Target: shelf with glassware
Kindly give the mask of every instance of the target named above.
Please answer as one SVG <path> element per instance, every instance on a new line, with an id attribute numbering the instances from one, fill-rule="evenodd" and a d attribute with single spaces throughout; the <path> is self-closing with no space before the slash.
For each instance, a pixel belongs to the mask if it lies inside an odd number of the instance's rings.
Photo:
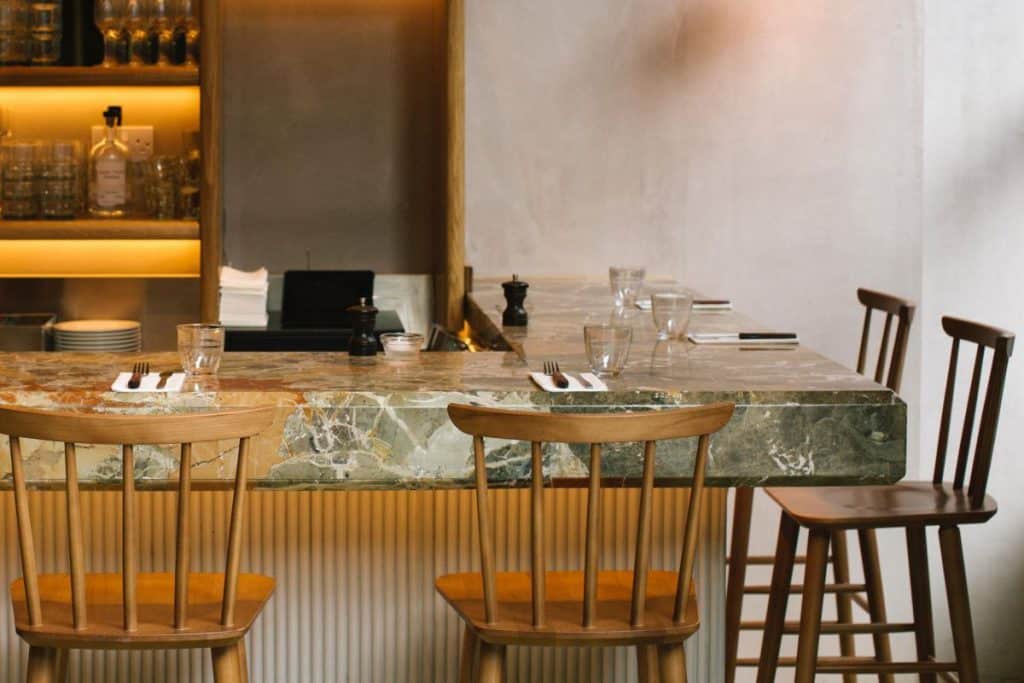
<path id="1" fill-rule="evenodd" d="M 199 240 L 199 222 L 194 220 L 114 219 L 102 219 L 82 218 L 70 220 L 8 220 L 0 221 L 0 240 L 159 240 Z"/>

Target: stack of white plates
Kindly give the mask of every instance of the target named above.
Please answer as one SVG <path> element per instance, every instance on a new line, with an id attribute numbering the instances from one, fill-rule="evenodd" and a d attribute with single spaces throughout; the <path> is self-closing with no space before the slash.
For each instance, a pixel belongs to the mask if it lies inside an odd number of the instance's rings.
<path id="1" fill-rule="evenodd" d="M 135 352 L 141 350 L 141 325 L 138 321 L 118 320 L 80 320 L 60 322 L 53 326 L 56 351 L 93 352 Z"/>

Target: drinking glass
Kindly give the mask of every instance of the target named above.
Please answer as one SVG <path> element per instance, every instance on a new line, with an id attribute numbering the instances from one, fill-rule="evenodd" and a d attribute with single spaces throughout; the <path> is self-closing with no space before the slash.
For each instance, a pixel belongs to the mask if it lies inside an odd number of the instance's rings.
<path id="1" fill-rule="evenodd" d="M 3 143 L 2 204 L 2 218 L 7 219 L 31 219 L 37 217 L 39 210 L 39 197 L 37 183 L 37 177 L 41 146 L 38 141 L 8 140 Z"/>
<path id="2" fill-rule="evenodd" d="M 29 22 L 31 33 L 30 49 L 31 61 L 32 65 L 53 65 L 59 61 L 61 53 L 62 27 L 62 7 L 61 2 L 53 0 L 31 2 L 29 8 Z"/>
<path id="3" fill-rule="evenodd" d="M 183 150 L 182 176 L 179 188 L 179 200 L 178 213 L 182 219 L 195 220 L 199 219 L 200 203 L 201 158 L 200 148 L 201 144 L 199 131 L 187 131 L 182 133 Z"/>
<path id="4" fill-rule="evenodd" d="M 178 351 L 184 371 L 190 376 L 209 376 L 216 375 L 223 355 L 225 334 L 224 327 L 216 324 L 179 324 L 177 328 Z"/>
<path id="5" fill-rule="evenodd" d="M 28 8 L 26 0 L 0 0 L 0 65 L 13 65 L 24 64 L 29 61 L 29 49 Z"/>
<path id="6" fill-rule="evenodd" d="M 600 377 L 618 377 L 625 365 L 628 357 L 632 339 L 632 327 L 612 325 L 585 325 L 584 334 L 587 357 L 592 371 Z"/>
<path id="7" fill-rule="evenodd" d="M 178 157 L 166 156 L 157 156 L 149 163 L 148 184 L 148 214 L 157 219 L 175 219 L 178 201 L 178 192 L 181 176 L 181 161 Z"/>
<path id="8" fill-rule="evenodd" d="M 611 266 L 609 270 L 609 276 L 612 293 L 615 299 L 615 304 L 620 307 L 631 307 L 635 305 L 638 296 L 643 287 L 646 272 L 644 267 L 628 266 Z"/>
<path id="9" fill-rule="evenodd" d="M 156 64 L 163 66 L 174 64 L 174 32 L 176 13 L 173 0 L 150 0 L 152 9 L 150 30 L 155 39 L 157 47 L 156 56 Z"/>
<path id="10" fill-rule="evenodd" d="M 40 168 L 39 179 L 40 209 L 42 217 L 48 219 L 73 219 L 80 208 L 82 180 L 80 143 L 76 140 L 59 140 L 52 143 L 47 150 Z"/>
<path id="11" fill-rule="evenodd" d="M 688 292 L 657 292 L 652 294 L 652 313 L 659 340 L 679 339 L 686 335 L 690 317 L 693 298 Z"/>
<path id="12" fill-rule="evenodd" d="M 155 13 L 154 0 L 127 0 L 124 15 L 124 31 L 127 37 L 129 65 L 134 66 L 141 66 L 153 62 L 149 30 L 150 16 Z"/>
<path id="13" fill-rule="evenodd" d="M 121 42 L 121 29 L 126 7 L 125 0 L 95 0 L 94 20 L 97 27 L 103 35 L 104 43 L 104 58 L 101 66 L 108 67 L 118 66 L 121 62 L 119 54 Z"/>

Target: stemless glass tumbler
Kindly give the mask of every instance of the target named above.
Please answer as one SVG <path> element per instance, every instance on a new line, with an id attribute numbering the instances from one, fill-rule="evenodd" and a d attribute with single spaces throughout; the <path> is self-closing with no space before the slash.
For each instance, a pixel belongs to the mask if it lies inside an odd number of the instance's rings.
<path id="1" fill-rule="evenodd" d="M 690 317 L 693 298 L 688 292 L 657 292 L 651 295 L 652 303 L 652 313 L 659 340 L 680 339 L 686 335 Z"/>
<path id="2" fill-rule="evenodd" d="M 211 376 L 216 374 L 219 368 L 224 349 L 225 331 L 223 326 L 215 324 L 179 324 L 177 328 L 178 351 L 184 371 L 190 376 Z"/>
<path id="3" fill-rule="evenodd" d="M 632 340 L 632 327 L 623 325 L 594 324 L 584 326 L 584 332 L 585 344 L 588 361 L 593 372 L 600 377 L 617 377 L 623 369 L 627 361 Z"/>
<path id="4" fill-rule="evenodd" d="M 609 270 L 609 278 L 612 293 L 617 307 L 633 307 L 643 287 L 646 272 L 644 267 L 628 266 L 611 266 Z"/>

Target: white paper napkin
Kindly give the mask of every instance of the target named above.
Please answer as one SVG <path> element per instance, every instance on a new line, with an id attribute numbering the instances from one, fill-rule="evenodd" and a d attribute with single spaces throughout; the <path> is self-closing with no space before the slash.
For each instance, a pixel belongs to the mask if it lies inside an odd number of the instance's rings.
<path id="1" fill-rule="evenodd" d="M 689 333 L 688 337 L 694 344 L 710 345 L 755 346 L 794 346 L 799 344 L 799 338 L 787 339 L 739 339 L 738 334 L 708 333 Z"/>
<path id="2" fill-rule="evenodd" d="M 530 378 L 544 391 L 556 393 L 561 392 L 599 392 L 608 390 L 607 385 L 595 375 L 591 373 L 577 373 L 589 382 L 591 386 L 589 388 L 582 385 L 577 377 L 573 374 L 565 373 L 569 383 L 569 387 L 564 389 L 556 386 L 552 377 L 541 372 L 530 372 Z"/>
<path id="3" fill-rule="evenodd" d="M 185 381 L 185 373 L 182 372 L 176 373 L 169 377 L 164 387 L 159 389 L 156 388 L 160 378 L 159 373 L 150 373 L 142 377 L 139 388 L 135 389 L 128 388 L 128 383 L 132 375 L 130 372 L 121 372 L 111 386 L 111 390 L 115 392 L 159 392 L 163 393 L 180 391 Z"/>

